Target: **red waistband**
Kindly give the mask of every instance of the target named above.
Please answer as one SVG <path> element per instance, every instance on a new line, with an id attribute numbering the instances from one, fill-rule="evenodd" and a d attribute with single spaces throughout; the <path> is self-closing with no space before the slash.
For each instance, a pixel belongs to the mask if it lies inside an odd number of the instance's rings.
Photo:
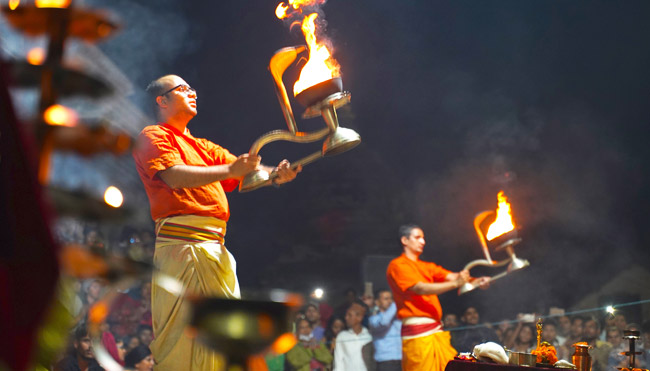
<path id="1" fill-rule="evenodd" d="M 402 325 L 401 330 L 401 336 L 415 336 L 423 333 L 429 331 L 436 330 L 441 327 L 440 322 L 429 323 L 412 325 Z"/>

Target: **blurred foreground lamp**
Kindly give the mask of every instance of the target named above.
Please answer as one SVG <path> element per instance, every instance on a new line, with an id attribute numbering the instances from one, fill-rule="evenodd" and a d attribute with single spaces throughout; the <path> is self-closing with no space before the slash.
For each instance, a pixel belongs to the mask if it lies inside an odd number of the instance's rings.
<path id="1" fill-rule="evenodd" d="M 295 82 L 293 92 L 297 101 L 306 108 L 302 118 L 311 118 L 322 116 L 326 124 L 325 128 L 311 132 L 299 132 L 282 78 L 285 71 L 296 59 L 299 54 L 307 50 L 305 46 L 286 47 L 277 51 L 270 60 L 269 68 L 274 80 L 278 99 L 289 130 L 276 130 L 263 135 L 254 142 L 249 152 L 250 155 L 257 155 L 263 146 L 269 143 L 282 140 L 298 143 L 311 143 L 325 138 L 321 150 L 291 163 L 293 168 L 308 164 L 325 156 L 331 156 L 350 150 L 361 142 L 360 135 L 353 130 L 340 127 L 336 112 L 336 109 L 350 102 L 350 93 L 344 91 L 339 71 L 339 65 L 331 56 L 326 46 L 322 43 L 317 42 L 315 20 L 318 13 L 313 13 L 302 20 L 302 30 L 308 45 L 309 57 L 301 71 L 299 79 Z M 269 174 L 265 171 L 255 171 L 248 174 L 240 184 L 240 192 L 252 191 L 269 184 L 269 180 L 277 176 L 276 172 Z M 280 18 L 285 18 L 288 7 L 276 14 Z M 302 15 L 302 9 L 296 12 Z M 285 4 L 281 3 L 279 9 Z M 300 6 L 295 4 L 296 9 Z"/>
<path id="2" fill-rule="evenodd" d="M 474 267 L 479 266 L 485 266 L 493 268 L 501 267 L 508 264 L 507 270 L 491 277 L 492 281 L 503 277 L 510 273 L 528 266 L 529 262 L 516 256 L 514 250 L 514 245 L 518 244 L 522 240 L 518 236 L 511 213 L 511 209 L 506 197 L 501 190 L 497 195 L 498 201 L 498 207 L 496 211 L 484 211 L 478 214 L 474 220 L 474 227 L 482 247 L 485 259 L 474 260 L 466 265 L 463 269 L 468 270 Z M 458 291 L 459 295 L 473 290 L 478 287 L 478 280 L 474 279 L 461 286 Z M 490 249 L 497 251 L 504 250 L 508 256 L 506 259 L 499 261 L 493 261 L 490 255 Z"/>
<path id="3" fill-rule="evenodd" d="M 211 348 L 223 354 L 227 359 L 228 366 L 226 370 L 244 370 L 250 357 L 270 347 L 278 353 L 283 353 L 291 349 L 296 343 L 295 337 L 291 333 L 291 315 L 297 307 L 291 300 L 279 301 L 233 300 L 213 297 L 206 297 L 193 300 L 194 307 L 189 329 L 190 334 Z"/>

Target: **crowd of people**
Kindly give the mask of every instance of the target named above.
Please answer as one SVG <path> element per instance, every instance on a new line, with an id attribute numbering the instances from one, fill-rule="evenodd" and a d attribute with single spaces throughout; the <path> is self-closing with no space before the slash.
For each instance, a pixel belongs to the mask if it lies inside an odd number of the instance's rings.
<path id="1" fill-rule="evenodd" d="M 402 324 L 397 315 L 397 307 L 390 288 L 359 296 L 353 289 L 346 290 L 338 305 L 333 306 L 324 300 L 310 302 L 298 312 L 293 323 L 297 342 L 295 346 L 285 354 L 266 353 L 265 360 L 269 370 L 336 370 L 402 370 Z M 623 339 L 624 330 L 636 330 L 642 334 L 636 348 L 644 353 L 636 359 L 636 367 L 647 368 L 650 363 L 650 321 L 635 324 L 621 311 L 598 318 L 586 315 L 542 314 L 521 315 L 517 318 L 488 323 L 482 321 L 478 308 L 470 306 L 461 313 L 446 312 L 442 318 L 443 329 L 451 335 L 451 344 L 457 352 L 472 352 L 475 345 L 491 341 L 517 352 L 529 352 L 537 346 L 537 319 L 543 317 L 541 339 L 556 347 L 558 359 L 571 360 L 574 342 L 588 342 L 594 371 L 613 371 L 618 367 L 628 366 L 629 358 L 620 354 L 628 349 L 628 342 Z M 126 291 L 120 292 L 112 301 L 110 311 L 101 329 L 101 344 L 113 359 L 128 370 L 151 370 L 155 363 L 149 346 L 153 340 L 151 302 L 151 281 L 146 279 Z M 53 368 L 61 371 L 81 369 L 102 370 L 96 360 L 88 331 L 86 319 L 90 308 L 102 298 L 107 284 L 99 278 L 76 281 L 74 298 L 66 304 L 76 324 L 71 334 L 68 348 Z M 98 251 L 110 249 L 112 253 L 149 258 L 154 255 L 152 239 L 144 233 L 128 228 L 117 242 L 109 243 L 96 228 L 68 223 L 61 228 L 59 238 L 69 241 L 74 237 L 85 247 Z"/>
<path id="2" fill-rule="evenodd" d="M 346 304 L 347 311 L 333 311 L 327 303 L 311 303 L 298 313 L 296 321 L 296 335 L 299 341 L 286 355 L 267 355 L 267 362 L 270 370 L 402 370 L 402 342 L 400 332 L 401 322 L 396 315 L 396 306 L 389 289 L 377 291 L 374 296 L 364 296 Z M 494 342 L 516 352 L 530 352 L 537 347 L 537 333 L 536 322 L 542 317 L 542 328 L 541 341 L 545 341 L 556 347 L 558 358 L 570 361 L 574 350 L 572 345 L 578 342 L 589 343 L 593 371 L 613 371 L 620 367 L 629 367 L 629 358 L 621 353 L 628 350 L 628 341 L 623 339 L 623 330 L 640 331 L 640 338 L 636 343 L 636 349 L 643 354 L 636 357 L 636 368 L 647 368 L 650 363 L 650 321 L 646 321 L 641 325 L 628 321 L 625 314 L 621 311 L 598 318 L 579 314 L 573 315 L 522 314 L 516 319 L 490 323 L 482 322 L 477 308 L 470 306 L 461 313 L 446 313 L 443 318 L 444 330 L 450 333 L 452 346 L 459 352 L 471 353 L 476 345 L 488 342 Z"/>
<path id="3" fill-rule="evenodd" d="M 311 301 L 296 314 L 294 325 L 297 344 L 285 354 L 267 353 L 265 359 L 269 370 L 337 370 L 402 370 L 402 353 L 401 322 L 397 317 L 397 309 L 390 290 L 381 288 L 372 296 L 357 296 L 351 288 L 340 305 L 333 307 L 325 301 Z M 635 359 L 637 368 L 646 368 L 650 362 L 650 320 L 641 326 L 628 320 L 623 312 L 605 316 L 602 320 L 590 316 L 570 315 L 521 315 L 515 320 L 505 320 L 494 323 L 483 323 L 477 307 L 468 307 L 460 314 L 446 313 L 443 318 L 444 330 L 451 334 L 451 345 L 459 352 L 471 352 L 475 345 L 491 341 L 517 352 L 529 352 L 536 347 L 536 320 L 543 316 L 541 340 L 550 343 L 556 348 L 559 359 L 571 360 L 572 344 L 585 341 L 590 345 L 594 371 L 613 371 L 618 367 L 628 367 L 629 358 L 620 353 L 628 350 L 628 342 L 623 339 L 623 330 L 640 330 L 641 338 L 636 348 L 644 353 Z M 153 338 L 150 306 L 151 282 L 142 282 L 137 287 L 119 294 L 112 304 L 110 312 L 102 328 L 101 343 L 115 361 L 130 370 L 151 370 L 154 363 L 149 346 Z M 71 335 L 69 350 L 57 364 L 55 370 L 74 370 L 78 365 L 81 369 L 102 370 L 95 358 L 83 314 Z M 102 280 L 92 279 L 81 282 L 78 298 L 82 305 L 81 313 L 87 313 L 87 308 L 100 299 L 104 288 Z"/>
<path id="4" fill-rule="evenodd" d="M 111 302 L 110 311 L 100 329 L 99 338 L 103 347 L 114 360 L 126 370 L 144 371 L 153 369 L 154 362 L 149 346 L 153 338 L 151 308 L 151 280 L 145 278 L 129 289 L 119 293 Z M 91 308 L 103 298 L 107 291 L 107 282 L 101 278 L 73 279 L 67 277 L 61 280 L 59 299 L 71 316 L 73 327 L 69 336 L 67 347 L 56 361 L 53 369 L 58 371 L 79 370 L 102 370 L 96 359 L 89 332 L 88 317 Z M 100 255 L 122 256 L 141 261 L 151 261 L 153 254 L 153 235 L 149 231 L 126 227 L 122 228 L 116 239 L 112 240 L 105 237 L 98 225 L 73 219 L 59 219 L 54 229 L 55 236 L 62 245 L 80 246 Z"/>

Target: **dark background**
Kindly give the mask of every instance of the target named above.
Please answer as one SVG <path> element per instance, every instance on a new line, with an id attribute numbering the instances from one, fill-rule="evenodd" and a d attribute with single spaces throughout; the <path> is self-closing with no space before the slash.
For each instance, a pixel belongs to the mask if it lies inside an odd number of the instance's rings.
<path id="1" fill-rule="evenodd" d="M 252 291 L 278 287 L 307 292 L 320 284 L 335 302 L 344 287 L 363 288 L 362 263 L 368 255 L 395 256 L 401 252 L 396 229 L 404 222 L 422 225 L 428 241 L 422 259 L 434 261 L 454 271 L 483 256 L 471 222 L 478 212 L 495 208 L 497 191 L 506 191 L 523 241 L 516 249 L 532 266 L 493 285 L 489 290 L 460 297 L 451 292 L 440 297 L 447 310 L 459 311 L 471 303 L 493 318 L 571 305 L 634 263 L 645 267 L 650 261 L 648 149 L 647 138 L 650 108 L 650 1 L 635 1 L 353 1 L 331 0 L 322 7 L 335 57 L 340 64 L 345 88 L 352 93 L 352 103 L 338 110 L 341 125 L 360 132 L 363 143 L 349 152 L 308 165 L 295 181 L 278 189 L 268 188 L 245 194 L 232 193 L 227 247 L 236 255 L 242 289 Z M 188 126 L 195 136 L 208 138 L 238 154 L 247 152 L 254 140 L 268 131 L 286 128 L 266 66 L 277 48 L 305 43 L 301 34 L 274 17 L 275 1 L 205 2 L 98 0 L 85 3 L 111 9 L 125 23 L 123 32 L 99 46 L 141 89 L 158 76 L 174 72 L 198 90 L 199 115 Z M 264 164 L 275 164 L 285 157 L 292 161 L 316 150 L 320 144 L 302 145 L 278 141 L 261 149 Z M 298 120 L 299 130 L 310 131 L 323 128 L 323 119 Z M 298 70 L 291 67 L 284 76 L 290 88 Z M 294 111 L 298 117 L 304 109 L 294 101 Z"/>

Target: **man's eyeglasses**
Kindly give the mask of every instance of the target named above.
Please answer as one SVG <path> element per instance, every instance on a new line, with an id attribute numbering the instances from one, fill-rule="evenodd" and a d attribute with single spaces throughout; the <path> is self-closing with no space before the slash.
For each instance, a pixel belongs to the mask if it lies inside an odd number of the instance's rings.
<path id="1" fill-rule="evenodd" d="M 159 95 L 160 96 L 164 96 L 170 93 L 175 90 L 177 90 L 182 93 L 186 94 L 191 93 L 195 95 L 196 95 L 196 90 L 188 85 L 184 84 L 180 84 L 170 89 Z"/>

